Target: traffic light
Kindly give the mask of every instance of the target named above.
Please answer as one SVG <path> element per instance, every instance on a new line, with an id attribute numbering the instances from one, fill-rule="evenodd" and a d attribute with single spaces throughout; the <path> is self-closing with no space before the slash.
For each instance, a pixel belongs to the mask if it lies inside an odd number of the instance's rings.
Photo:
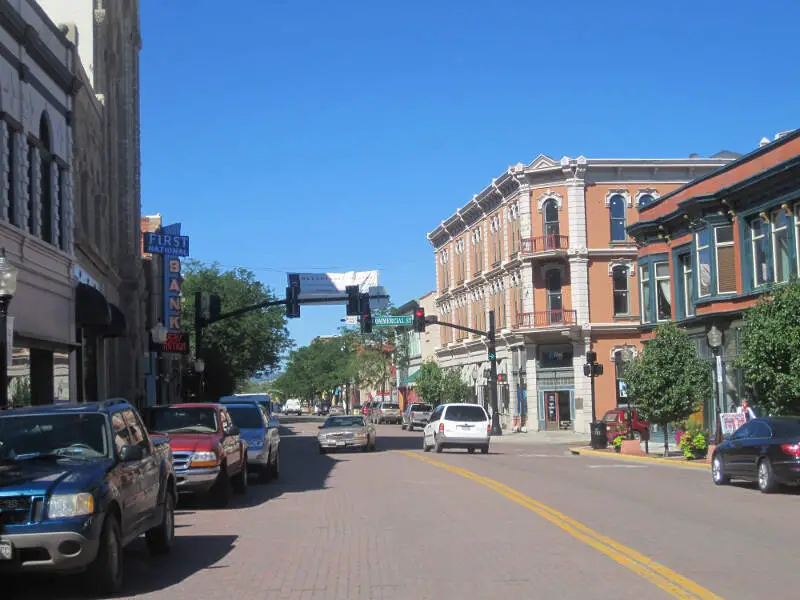
<path id="1" fill-rule="evenodd" d="M 488 358 L 490 361 L 496 359 L 496 351 L 494 348 L 490 348 L 488 354 Z"/>
<path id="2" fill-rule="evenodd" d="M 594 351 L 590 351 L 586 352 L 586 363 L 591 364 L 596 363 L 597 361 L 597 353 Z"/>
<path id="3" fill-rule="evenodd" d="M 214 321 L 220 317 L 221 313 L 221 299 L 219 295 L 215 294 L 211 294 L 209 300 L 209 320 Z"/>
<path id="4" fill-rule="evenodd" d="M 425 314 L 424 308 L 421 307 L 416 309 L 414 316 L 413 323 L 413 327 L 415 332 L 424 332 L 426 327 Z"/>
<path id="5" fill-rule="evenodd" d="M 286 318 L 300 318 L 299 290 L 299 287 L 295 286 L 288 286 L 286 289 Z"/>
<path id="6" fill-rule="evenodd" d="M 347 301 L 346 310 L 346 316 L 357 316 L 361 314 L 361 295 L 359 286 L 355 285 L 356 286 L 346 286 Z"/>
<path id="7" fill-rule="evenodd" d="M 370 302 L 370 297 L 368 293 L 362 293 L 360 297 L 359 305 L 360 309 L 360 324 L 362 333 L 371 333 L 373 325 Z"/>

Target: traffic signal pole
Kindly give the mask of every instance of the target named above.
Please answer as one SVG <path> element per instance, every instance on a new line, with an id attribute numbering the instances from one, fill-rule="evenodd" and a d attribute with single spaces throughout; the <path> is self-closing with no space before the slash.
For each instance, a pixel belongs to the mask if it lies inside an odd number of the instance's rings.
<path id="1" fill-rule="evenodd" d="M 483 331 L 451 323 L 440 321 L 436 316 L 425 317 L 425 324 L 435 324 L 482 336 L 487 338 L 490 367 L 489 385 L 490 387 L 490 400 L 492 408 L 492 436 L 502 436 L 502 430 L 500 426 L 497 380 L 496 337 L 495 312 L 492 309 L 489 313 L 489 331 Z"/>

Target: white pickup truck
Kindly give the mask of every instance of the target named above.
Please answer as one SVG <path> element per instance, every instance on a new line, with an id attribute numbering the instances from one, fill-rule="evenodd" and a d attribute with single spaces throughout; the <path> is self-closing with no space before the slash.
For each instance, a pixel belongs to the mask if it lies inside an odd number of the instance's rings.
<path id="1" fill-rule="evenodd" d="M 285 415 L 294 414 L 298 416 L 302 416 L 302 407 L 301 403 L 299 399 L 293 399 L 289 398 L 286 402 L 283 407 L 283 411 Z"/>

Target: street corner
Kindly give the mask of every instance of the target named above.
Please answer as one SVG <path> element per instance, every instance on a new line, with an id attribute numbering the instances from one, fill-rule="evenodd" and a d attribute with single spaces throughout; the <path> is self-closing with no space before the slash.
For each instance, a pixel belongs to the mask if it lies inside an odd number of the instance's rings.
<path id="1" fill-rule="evenodd" d="M 615 452 L 611 450 L 606 451 L 593 449 L 588 446 L 573 446 L 568 449 L 570 454 L 577 456 L 588 456 L 623 461 L 627 461 L 651 464 L 659 464 L 693 469 L 710 470 L 710 463 L 705 460 L 699 460 L 691 461 L 681 457 L 670 457 L 642 456 L 623 454 Z"/>

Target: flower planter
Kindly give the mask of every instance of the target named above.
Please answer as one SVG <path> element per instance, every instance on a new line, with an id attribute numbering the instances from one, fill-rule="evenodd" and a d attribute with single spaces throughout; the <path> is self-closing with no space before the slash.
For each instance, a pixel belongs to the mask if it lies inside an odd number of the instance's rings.
<path id="1" fill-rule="evenodd" d="M 614 446 L 614 450 L 616 453 L 620 453 L 621 451 L 621 445 L 616 445 L 618 446 Z"/>

